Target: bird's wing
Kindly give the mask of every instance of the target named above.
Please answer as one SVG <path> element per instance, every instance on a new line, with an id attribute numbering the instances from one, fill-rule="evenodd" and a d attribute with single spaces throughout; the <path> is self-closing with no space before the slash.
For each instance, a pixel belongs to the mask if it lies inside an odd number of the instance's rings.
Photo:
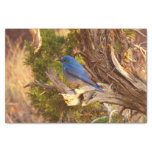
<path id="1" fill-rule="evenodd" d="M 82 67 L 77 67 L 69 65 L 70 66 L 66 66 L 64 70 L 70 75 L 76 78 L 81 80 L 86 83 L 98 89 L 103 92 L 104 92 L 104 90 L 97 86 L 92 83 L 89 78 L 89 74 L 85 71 L 83 67 L 81 68 Z"/>
<path id="2" fill-rule="evenodd" d="M 79 66 L 71 65 L 69 65 L 65 67 L 65 71 L 70 75 L 76 78 L 81 80 L 86 83 L 89 83 L 91 86 L 92 84 L 89 78 L 89 74 L 85 71 L 83 67 Z"/>

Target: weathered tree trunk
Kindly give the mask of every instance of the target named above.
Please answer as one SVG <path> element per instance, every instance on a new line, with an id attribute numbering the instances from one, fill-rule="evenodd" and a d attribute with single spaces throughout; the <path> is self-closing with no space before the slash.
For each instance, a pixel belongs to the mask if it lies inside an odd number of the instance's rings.
<path id="1" fill-rule="evenodd" d="M 128 41 L 122 30 L 117 30 L 109 29 L 111 30 L 97 29 L 92 29 L 88 30 L 82 29 L 79 35 L 77 35 L 80 43 L 80 53 L 83 57 L 89 68 L 92 74 L 92 79 L 98 82 L 108 85 L 105 89 L 103 85 L 104 90 L 103 99 L 101 94 L 101 101 L 104 100 L 105 102 L 117 104 L 121 105 L 128 108 L 137 110 L 139 112 L 146 114 L 146 96 L 147 92 L 146 87 L 146 80 L 142 77 L 141 77 L 139 72 L 137 73 L 134 63 L 130 62 L 127 70 L 122 66 L 124 65 L 123 60 L 124 53 L 129 50 L 134 51 L 135 45 Z M 115 45 L 116 41 L 121 46 L 119 51 L 116 50 Z M 138 60 L 136 60 L 136 65 L 140 64 Z M 138 53 L 141 54 L 140 50 L 138 50 Z M 111 89 L 108 92 L 108 87 Z M 146 55 L 144 54 L 145 59 Z M 145 63 L 146 65 L 146 60 Z"/>
<path id="2" fill-rule="evenodd" d="M 50 89 L 54 87 L 57 88 L 63 97 L 65 102 L 70 106 L 79 105 L 86 105 L 90 103 L 98 101 L 102 103 L 106 103 L 120 105 L 126 108 L 135 110 L 141 113 L 146 114 L 147 103 L 146 102 L 147 93 L 146 84 L 146 51 L 138 46 L 129 41 L 124 34 L 123 30 L 119 29 L 116 30 L 112 29 L 103 30 L 105 29 L 81 29 L 80 34 L 76 34 L 79 41 L 79 52 L 83 57 L 87 65 L 86 68 L 92 77 L 92 81 L 96 82 L 100 86 L 104 89 L 104 94 L 92 87 L 86 86 L 79 89 L 74 90 L 68 87 L 63 83 L 52 69 L 47 69 L 49 70 L 45 73 L 54 85 L 52 86 L 45 84 L 41 84 L 38 82 L 31 83 L 25 86 L 41 86 L 39 87 Z M 115 46 L 119 44 L 119 49 Z"/>

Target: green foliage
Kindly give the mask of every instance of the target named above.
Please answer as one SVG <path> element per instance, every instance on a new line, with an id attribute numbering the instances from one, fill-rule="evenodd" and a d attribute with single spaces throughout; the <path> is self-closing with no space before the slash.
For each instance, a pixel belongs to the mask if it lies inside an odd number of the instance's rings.
<path id="1" fill-rule="evenodd" d="M 85 65 L 86 64 L 81 55 L 79 54 L 78 53 L 75 57 L 75 58 L 80 64 Z"/>
<path id="2" fill-rule="evenodd" d="M 30 44 L 27 42 L 25 42 L 26 49 L 28 52 L 26 56 L 25 57 L 25 64 L 31 66 L 33 74 L 35 80 L 37 80 L 42 83 L 51 83 L 46 76 L 45 73 L 48 67 L 51 67 L 57 74 L 66 85 L 70 86 L 70 85 L 63 76 L 62 72 L 61 63 L 57 61 L 56 60 L 66 55 L 71 55 L 72 57 L 73 51 L 78 45 L 78 41 L 75 34 L 79 34 L 79 30 L 70 30 L 70 33 L 65 37 L 61 36 L 57 36 L 54 31 L 55 30 L 47 29 L 42 29 L 41 31 L 40 29 L 42 40 L 42 45 L 38 52 L 34 54 L 34 47 Z M 97 102 L 84 107 L 78 106 L 71 107 L 66 105 L 66 104 L 63 100 L 62 96 L 60 96 L 58 90 L 56 89 L 46 90 L 39 87 L 31 87 L 28 93 L 28 94 L 32 101 L 32 106 L 36 109 L 38 114 L 43 116 L 47 121 L 52 122 L 58 122 L 63 116 L 63 112 L 65 116 L 65 118 L 61 121 L 66 122 L 90 122 L 99 117 L 103 116 L 101 104 Z M 81 55 L 77 54 L 75 58 L 82 64 L 84 65 L 85 63 Z M 102 120 L 102 122 L 107 122 L 107 120 Z"/>
<path id="3" fill-rule="evenodd" d="M 117 52 L 120 51 L 121 48 L 119 43 L 117 42 L 115 42 L 115 48 Z"/>
<path id="4" fill-rule="evenodd" d="M 123 30 L 126 36 L 129 37 L 135 37 L 136 32 L 134 31 L 129 30 L 131 29 L 125 29 Z"/>
<path id="5" fill-rule="evenodd" d="M 75 34 L 80 32 L 79 31 L 78 29 L 74 29 L 70 30 L 70 34 L 69 32 L 67 39 L 66 37 L 65 47 L 66 51 L 66 55 L 71 55 L 73 51 L 73 49 L 77 47 L 78 45 L 78 41 Z"/>
<path id="6" fill-rule="evenodd" d="M 32 69 L 34 76 L 35 79 L 43 83 L 46 83 L 48 80 L 45 75 L 45 72 L 48 67 L 52 67 L 52 64 L 56 64 L 56 68 L 59 74 L 59 71 L 61 71 L 60 65 L 61 66 L 59 62 L 56 62 L 56 59 L 61 57 L 64 55 L 64 51 L 63 51 L 65 39 L 64 37 L 57 37 L 55 34 L 54 30 L 41 30 L 42 41 L 42 45 L 38 52 L 35 55 L 34 52 L 34 48 L 27 43 L 27 42 L 25 43 L 26 47 L 26 50 L 30 51 L 29 52 L 25 59 L 25 64 L 30 65 Z M 55 62 L 57 63 L 54 63 Z"/>
<path id="7" fill-rule="evenodd" d="M 33 102 L 32 101 L 32 106 L 37 109 L 37 113 L 40 115 L 44 115 L 43 116 L 46 120 L 54 122 L 58 121 L 59 117 L 60 117 L 60 113 L 68 108 L 63 100 L 61 96 L 58 95 L 58 91 L 56 89 L 48 90 L 42 90 L 42 89 L 38 87 L 34 87 L 33 89 L 32 87 L 29 93 L 29 97 L 30 96 Z"/>

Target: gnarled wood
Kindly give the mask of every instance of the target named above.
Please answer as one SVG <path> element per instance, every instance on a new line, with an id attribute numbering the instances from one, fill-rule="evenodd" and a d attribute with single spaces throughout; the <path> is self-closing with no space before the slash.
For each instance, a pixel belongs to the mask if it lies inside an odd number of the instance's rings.
<path id="1" fill-rule="evenodd" d="M 146 113 L 146 93 L 147 95 L 146 86 L 146 79 L 145 82 L 140 80 L 138 76 L 133 73 L 136 73 L 133 68 L 128 69 L 130 70 L 129 72 L 125 70 L 126 69 L 122 66 L 123 64 L 122 59 L 123 53 L 129 50 L 129 49 L 133 49 L 134 45 L 133 44 L 129 45 L 129 42 L 124 35 L 122 30 L 117 30 L 109 29 L 111 30 L 97 29 L 91 29 L 89 30 L 82 30 L 80 31 L 80 35 L 77 35 L 80 43 L 80 52 L 88 66 L 94 75 L 98 76 L 97 77 L 96 81 L 99 81 L 106 84 L 110 86 L 112 84 L 110 93 L 105 91 L 105 92 L 103 96 L 102 95 L 101 100 L 107 100 L 107 102 L 113 102 L 117 102 L 117 104 L 123 105 L 144 113 Z M 115 52 L 117 52 L 115 48 L 115 41 L 117 41 L 120 43 L 121 49 L 118 53 Z M 109 93 L 113 96 L 113 100 L 111 101 L 110 100 L 110 98 L 105 99 L 104 96 L 109 97 Z M 117 100 L 120 99 L 119 101 Z"/>

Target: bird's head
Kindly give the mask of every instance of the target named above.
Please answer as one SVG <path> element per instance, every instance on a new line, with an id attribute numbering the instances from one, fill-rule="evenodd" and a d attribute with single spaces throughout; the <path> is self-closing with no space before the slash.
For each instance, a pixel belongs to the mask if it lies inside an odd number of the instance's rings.
<path id="1" fill-rule="evenodd" d="M 60 61 L 63 65 L 67 65 L 76 61 L 75 60 L 73 57 L 69 56 L 65 56 L 63 57 L 59 60 L 57 61 Z"/>

